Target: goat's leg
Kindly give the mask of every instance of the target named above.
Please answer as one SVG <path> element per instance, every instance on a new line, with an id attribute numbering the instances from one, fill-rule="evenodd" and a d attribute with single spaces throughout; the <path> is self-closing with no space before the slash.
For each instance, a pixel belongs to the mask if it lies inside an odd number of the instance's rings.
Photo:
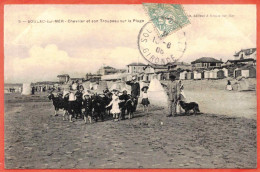
<path id="1" fill-rule="evenodd" d="M 90 123 L 92 123 L 92 118 L 89 114 L 88 118 Z"/>
<path id="2" fill-rule="evenodd" d="M 70 113 L 69 118 L 69 122 L 73 122 L 72 119 L 72 115 Z"/>
<path id="3" fill-rule="evenodd" d="M 84 114 L 84 119 L 86 125 L 87 122 L 87 118 Z"/>
<path id="4" fill-rule="evenodd" d="M 129 117 L 127 118 L 131 119 L 131 112 L 127 110 L 128 115 Z"/>
<path id="5" fill-rule="evenodd" d="M 57 116 L 57 111 L 59 110 L 55 109 L 54 116 Z"/>
<path id="6" fill-rule="evenodd" d="M 66 110 L 64 110 L 63 113 L 63 120 L 65 120 Z"/>
<path id="7" fill-rule="evenodd" d="M 121 113 L 118 113 L 118 121 L 121 120 Z"/>
<path id="8" fill-rule="evenodd" d="M 101 112 L 100 115 L 102 123 L 104 120 L 104 113 L 106 112 Z"/>

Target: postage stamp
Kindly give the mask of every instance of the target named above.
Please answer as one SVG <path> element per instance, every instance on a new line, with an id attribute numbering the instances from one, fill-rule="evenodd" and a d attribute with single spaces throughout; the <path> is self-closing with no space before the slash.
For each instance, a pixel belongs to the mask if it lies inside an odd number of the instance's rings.
<path id="1" fill-rule="evenodd" d="M 147 22 L 142 28 L 139 33 L 138 38 L 138 48 L 140 53 L 143 57 L 144 59 L 150 63 L 157 65 L 166 65 L 166 64 L 175 62 L 180 59 L 183 55 L 186 49 L 187 45 L 185 34 L 185 32 L 175 32 L 168 36 L 163 39 L 157 34 L 152 23 L 153 22 Z"/>
<path id="2" fill-rule="evenodd" d="M 159 33 L 160 37 L 165 37 L 171 33 L 172 32 L 180 29 L 186 25 L 191 23 L 190 22 L 184 10 L 181 5 L 177 4 L 159 4 L 149 3 L 145 3 L 143 4 L 151 20 L 157 29 L 158 33 Z"/>

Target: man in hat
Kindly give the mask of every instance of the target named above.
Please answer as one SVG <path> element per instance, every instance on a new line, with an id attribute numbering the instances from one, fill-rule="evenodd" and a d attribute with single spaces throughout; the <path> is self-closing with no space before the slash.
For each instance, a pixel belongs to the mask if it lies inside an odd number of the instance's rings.
<path id="1" fill-rule="evenodd" d="M 168 102 L 168 113 L 167 117 L 175 116 L 176 114 L 176 108 L 180 92 L 180 85 L 179 83 L 175 81 L 176 77 L 176 76 L 172 74 L 171 76 L 170 74 L 170 80 L 167 85 L 161 84 L 167 88 Z"/>
<path id="2" fill-rule="evenodd" d="M 131 86 L 131 96 L 135 99 L 134 104 L 134 111 L 136 111 L 137 106 L 138 102 L 138 98 L 140 95 L 140 85 L 137 81 L 136 76 L 133 76 L 132 79 L 132 81 L 127 81 L 126 84 Z"/>

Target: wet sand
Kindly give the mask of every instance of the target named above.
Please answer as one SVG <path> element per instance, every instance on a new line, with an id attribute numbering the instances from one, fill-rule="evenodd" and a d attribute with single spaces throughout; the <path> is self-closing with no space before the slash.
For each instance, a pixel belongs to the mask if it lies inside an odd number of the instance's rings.
<path id="1" fill-rule="evenodd" d="M 12 169 L 17 169 L 22 168 L 33 169 L 37 168 L 44 169 L 75 168 L 79 169 L 86 168 L 256 168 L 256 120 L 242 117 L 230 117 L 222 115 L 205 114 L 188 116 L 182 116 L 167 118 L 165 109 L 152 106 L 149 113 L 142 112 L 141 107 L 139 107 L 134 119 L 117 122 L 108 121 L 89 124 L 84 124 L 83 120 L 78 120 L 73 123 L 62 120 L 61 111 L 59 116 L 50 116 L 54 113 L 52 103 L 47 100 L 46 95 L 32 96 L 23 96 L 16 94 L 6 94 L 5 99 L 5 168 Z"/>

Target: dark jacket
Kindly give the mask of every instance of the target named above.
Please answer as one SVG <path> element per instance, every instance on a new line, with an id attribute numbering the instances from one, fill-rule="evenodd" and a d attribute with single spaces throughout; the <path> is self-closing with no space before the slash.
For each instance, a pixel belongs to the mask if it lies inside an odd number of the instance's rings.
<path id="1" fill-rule="evenodd" d="M 93 97 L 92 100 L 92 106 L 95 112 L 99 112 L 97 113 L 105 111 L 105 105 L 106 107 L 105 102 L 102 97 L 101 97 L 97 95 Z"/>
<path id="2" fill-rule="evenodd" d="M 92 110 L 92 99 L 90 98 L 88 98 L 83 101 L 83 106 L 86 112 L 87 110 L 88 112 Z"/>
<path id="3" fill-rule="evenodd" d="M 127 95 L 122 94 L 124 95 L 119 96 L 119 100 L 124 100 L 124 102 L 119 103 L 119 107 L 122 108 L 124 108 L 125 104 L 126 103 L 129 98 L 130 100 L 130 96 L 126 94 Z"/>
<path id="4" fill-rule="evenodd" d="M 140 86 L 138 82 L 128 81 L 127 80 L 126 84 L 131 86 L 131 95 L 134 97 L 140 96 Z"/>

